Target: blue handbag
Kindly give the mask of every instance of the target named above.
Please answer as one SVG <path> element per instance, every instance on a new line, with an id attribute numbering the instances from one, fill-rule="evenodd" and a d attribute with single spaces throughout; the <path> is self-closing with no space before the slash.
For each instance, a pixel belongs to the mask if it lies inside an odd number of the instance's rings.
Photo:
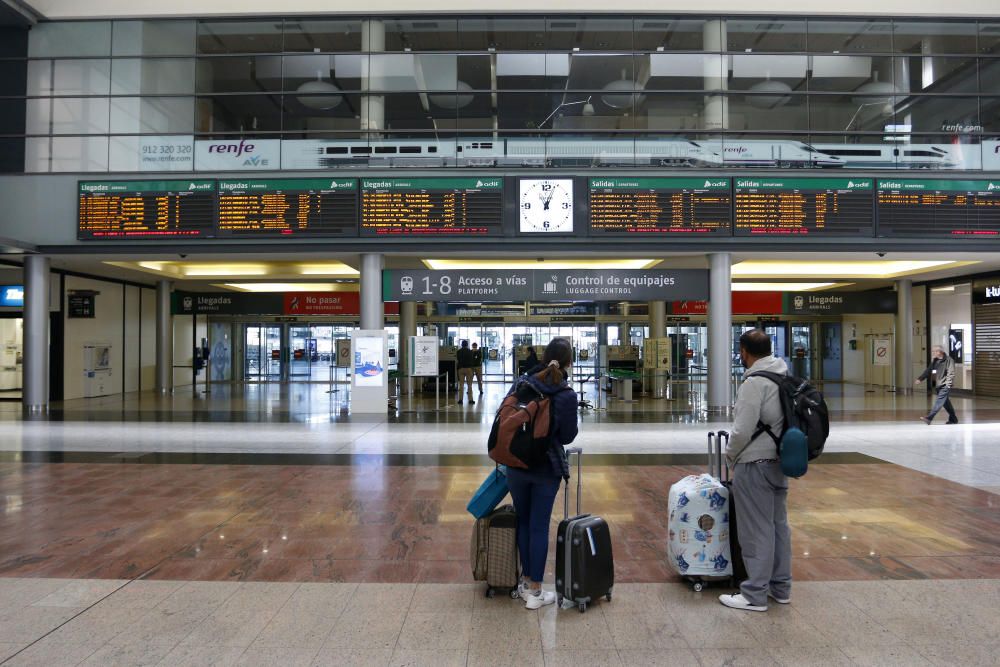
<path id="1" fill-rule="evenodd" d="M 498 465 L 486 478 L 472 497 L 467 506 L 467 510 L 477 519 L 483 518 L 492 512 L 508 494 L 509 490 L 506 474 L 506 466 Z"/>

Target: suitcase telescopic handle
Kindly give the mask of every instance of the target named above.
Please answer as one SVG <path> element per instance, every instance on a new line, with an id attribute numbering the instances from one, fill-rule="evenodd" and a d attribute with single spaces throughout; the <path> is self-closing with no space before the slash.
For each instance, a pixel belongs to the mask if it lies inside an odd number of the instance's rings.
<path id="1" fill-rule="evenodd" d="M 577 515 L 581 514 L 582 482 L 582 456 L 583 450 L 579 447 L 565 448 L 567 457 L 571 456 L 575 454 L 577 458 Z M 564 505 L 564 518 L 569 518 L 569 479 L 565 482 Z"/>
<path id="2" fill-rule="evenodd" d="M 725 480 L 728 480 L 728 467 L 724 462 L 724 451 L 723 440 L 728 446 L 729 438 L 729 433 L 721 429 L 719 432 L 708 432 L 708 471 L 710 475 L 714 476 L 718 479 L 723 480 L 723 470 L 727 471 Z"/>
<path id="3" fill-rule="evenodd" d="M 717 446 L 719 466 L 719 479 L 728 482 L 731 476 L 729 467 L 725 457 L 725 451 L 728 447 L 730 435 L 726 430 L 720 430 L 717 434 Z"/>

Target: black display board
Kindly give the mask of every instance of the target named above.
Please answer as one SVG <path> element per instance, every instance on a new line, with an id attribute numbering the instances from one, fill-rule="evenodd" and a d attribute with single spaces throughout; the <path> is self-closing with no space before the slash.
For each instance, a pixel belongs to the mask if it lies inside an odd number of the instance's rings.
<path id="1" fill-rule="evenodd" d="M 903 237 L 992 238 L 1000 236 L 1000 181 L 948 180 L 879 180 L 878 185 L 878 237 Z"/>
<path id="2" fill-rule="evenodd" d="M 873 180 L 869 178 L 851 179 L 757 177 L 736 179 L 734 194 L 734 233 L 739 236 L 853 236 L 872 237 L 874 233 L 873 204 Z"/>
<path id="3" fill-rule="evenodd" d="M 104 182 L 79 182 L 78 229 L 79 240 L 129 238 L 207 237 L 214 235 L 216 218 L 215 181 L 211 180 Z"/>
<path id="4" fill-rule="evenodd" d="M 594 235 L 625 235 L 638 234 L 661 235 L 731 235 L 731 191 L 729 178 L 591 178 L 588 183 L 589 219 L 589 232 Z"/>
<path id="5" fill-rule="evenodd" d="M 245 237 L 292 236 L 308 235 L 317 236 L 357 236 L 358 220 L 357 179 L 251 179 L 223 180 L 218 182 L 218 234 Z"/>
<path id="6" fill-rule="evenodd" d="M 499 177 L 474 178 L 388 178 L 382 179 L 366 178 L 361 181 L 361 236 L 444 236 L 453 235 L 474 236 L 503 235 L 503 179 Z"/>

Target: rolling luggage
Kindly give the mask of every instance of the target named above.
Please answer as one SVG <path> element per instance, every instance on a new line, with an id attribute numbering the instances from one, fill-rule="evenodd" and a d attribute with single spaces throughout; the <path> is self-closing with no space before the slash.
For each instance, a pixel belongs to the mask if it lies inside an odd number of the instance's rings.
<path id="1" fill-rule="evenodd" d="M 669 515 L 668 534 L 668 558 L 674 569 L 685 579 L 691 582 L 695 591 L 701 591 L 707 582 L 718 581 L 738 583 L 746 577 L 736 538 L 736 523 L 728 469 L 723 462 L 723 442 L 728 443 L 728 432 L 708 433 L 709 473 L 685 477 L 671 487 L 668 502 Z"/>
<path id="2" fill-rule="evenodd" d="M 569 482 L 566 480 L 564 518 L 559 524 L 556 543 L 556 591 L 560 607 L 565 599 L 576 604 L 581 613 L 585 612 L 588 606 L 602 596 L 611 601 L 614 582 L 614 565 L 609 526 L 603 518 L 581 513 L 582 469 L 582 448 L 568 448 L 567 455 L 576 454 L 578 458 L 577 473 L 577 515 L 569 517 Z"/>
<path id="3" fill-rule="evenodd" d="M 505 504 L 475 522 L 471 543 L 471 562 L 474 580 L 487 582 L 486 597 L 493 598 L 497 589 L 508 589 L 511 597 L 516 599 L 519 574 L 519 557 L 516 540 L 517 516 L 513 506 Z"/>
<path id="4" fill-rule="evenodd" d="M 467 505 L 467 510 L 478 520 L 490 514 L 509 493 L 506 475 L 506 467 L 497 465 L 489 474 L 474 494 Z"/>

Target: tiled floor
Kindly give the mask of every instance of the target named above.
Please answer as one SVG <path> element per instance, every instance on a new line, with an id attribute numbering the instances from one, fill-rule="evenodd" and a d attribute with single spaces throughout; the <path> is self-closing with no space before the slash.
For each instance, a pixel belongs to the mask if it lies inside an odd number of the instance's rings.
<path id="1" fill-rule="evenodd" d="M 485 599 L 473 584 L 324 584 L 22 579 L 0 579 L 0 596 L 5 602 L 0 622 L 0 659 L 10 656 L 4 665 L 338 665 L 434 665 L 707 665 L 995 665 L 1000 625 L 995 606 L 1000 582 L 971 580 L 804 583 L 796 585 L 791 606 L 773 606 L 766 615 L 728 610 L 715 602 L 715 592 L 694 593 L 681 584 L 618 584 L 613 602 L 598 604 L 585 614 L 549 607 L 536 612 L 525 611 L 521 603 L 503 598 Z"/>

